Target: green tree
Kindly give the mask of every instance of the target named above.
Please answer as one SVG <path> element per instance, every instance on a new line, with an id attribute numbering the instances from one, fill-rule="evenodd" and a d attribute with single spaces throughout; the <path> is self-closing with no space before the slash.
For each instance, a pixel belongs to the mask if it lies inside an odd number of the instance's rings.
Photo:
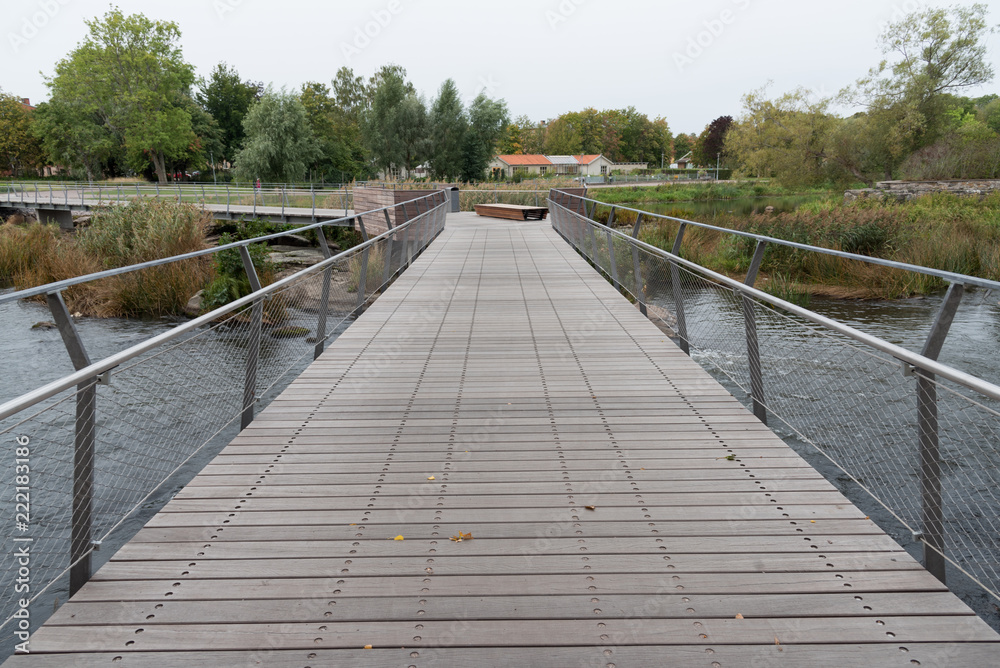
<path id="1" fill-rule="evenodd" d="M 433 102 L 430 113 L 430 130 L 432 145 L 430 162 L 434 175 L 439 178 L 450 181 L 459 177 L 462 171 L 462 154 L 465 136 L 468 129 L 468 120 L 455 83 L 450 77 L 441 86 L 437 97 Z"/>
<path id="2" fill-rule="evenodd" d="M 550 155 L 573 155 L 581 153 L 583 142 L 579 129 L 565 114 L 550 122 L 546 127 L 544 145 L 544 153 Z"/>
<path id="3" fill-rule="evenodd" d="M 33 131 L 42 143 L 48 161 L 72 169 L 82 170 L 89 182 L 101 175 L 106 165 L 121 144 L 121 138 L 103 123 L 95 111 L 89 109 L 81 102 L 55 98 L 49 102 L 40 104 L 36 109 Z"/>
<path id="4" fill-rule="evenodd" d="M 693 151 L 697 138 L 694 134 L 679 133 L 673 139 L 673 162 L 682 158 Z"/>
<path id="5" fill-rule="evenodd" d="M 362 112 L 361 136 L 375 167 L 388 175 L 401 170 L 410 171 L 422 161 L 428 148 L 428 126 L 426 106 L 416 93 L 412 83 L 407 81 L 405 69 L 397 65 L 382 66 L 369 81 L 368 96 L 371 104 Z"/>
<path id="6" fill-rule="evenodd" d="M 199 90 L 196 95 L 197 103 L 214 118 L 221 133 L 220 140 L 221 146 L 218 153 L 212 153 L 216 159 L 232 163 L 244 140 L 243 120 L 251 105 L 260 98 L 264 90 L 263 84 L 250 81 L 242 81 L 236 69 L 223 62 L 216 65 L 208 79 L 199 81 Z"/>
<path id="7" fill-rule="evenodd" d="M 130 163 L 138 168 L 151 161 L 159 180 L 166 182 L 165 160 L 185 151 L 194 140 L 190 114 L 182 103 L 194 80 L 193 68 L 183 60 L 179 45 L 180 31 L 175 23 L 150 20 L 141 14 L 126 16 L 114 7 L 103 18 L 86 22 L 89 32 L 79 46 L 56 65 L 55 75 L 47 81 L 54 102 L 74 110 L 73 120 L 77 122 L 90 118 L 120 134 Z M 72 131 L 75 126 L 68 126 L 63 131 Z"/>
<path id="8" fill-rule="evenodd" d="M 345 173 L 353 174 L 355 171 L 350 148 L 342 136 L 339 122 L 339 111 L 328 86 L 314 81 L 303 84 L 299 99 L 305 110 L 313 136 L 316 138 L 317 148 L 314 159 L 309 167 L 313 175 L 338 175 Z"/>
<path id="9" fill-rule="evenodd" d="M 44 154 L 42 146 L 34 131 L 34 113 L 24 106 L 19 98 L 0 92 L 0 163 L 15 176 L 21 176 L 28 172 L 35 172 L 44 162 Z"/>
<path id="10" fill-rule="evenodd" d="M 252 105 L 244 120 L 245 141 L 244 148 L 236 155 L 236 174 L 239 179 L 249 181 L 259 178 L 265 181 L 278 182 L 295 182 L 303 179 L 317 152 L 315 140 L 310 127 L 305 108 L 296 96 L 283 90 L 279 92 L 268 90 L 261 99 Z"/>
<path id="11" fill-rule="evenodd" d="M 480 93 L 469 106 L 469 126 L 464 138 L 462 177 L 464 181 L 469 182 L 483 179 L 487 168 L 496 151 L 504 130 L 509 122 L 509 114 L 506 103 L 502 100 L 491 99 L 484 93 Z"/>
<path id="12" fill-rule="evenodd" d="M 858 123 L 865 139 L 875 143 L 868 162 L 861 161 L 870 181 L 875 175 L 892 178 L 895 170 L 910 154 L 937 141 L 949 128 L 949 112 L 953 106 L 952 94 L 962 89 L 992 81 L 993 69 L 987 60 L 985 37 L 995 31 L 986 21 L 987 7 L 983 4 L 975 4 L 967 7 L 930 8 L 911 14 L 888 26 L 879 38 L 879 46 L 885 58 L 854 86 L 841 92 L 841 100 L 865 107 L 865 123 Z"/>

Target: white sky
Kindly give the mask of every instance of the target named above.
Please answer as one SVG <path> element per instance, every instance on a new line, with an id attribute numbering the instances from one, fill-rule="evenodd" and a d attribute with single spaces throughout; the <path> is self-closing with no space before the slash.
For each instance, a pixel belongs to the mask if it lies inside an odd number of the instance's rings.
<path id="1" fill-rule="evenodd" d="M 801 85 L 824 94 L 832 94 L 859 78 L 880 59 L 875 40 L 885 23 L 919 7 L 973 3 L 960 0 L 842 0 L 833 3 L 810 0 L 620 0 L 614 3 L 600 0 L 352 0 L 348 3 L 301 0 L 174 0 L 156 3 L 118 0 L 121 10 L 180 24 L 184 56 L 204 76 L 221 60 L 235 66 L 243 78 L 296 89 L 309 79 L 328 83 L 340 66 L 347 65 L 366 77 L 384 63 L 403 64 L 415 86 L 431 100 L 443 80 L 451 76 L 469 100 L 485 86 L 491 95 L 505 99 L 513 116 L 526 114 L 535 121 L 591 106 L 600 109 L 633 106 L 650 117 L 665 116 L 673 132 L 700 132 L 709 121 L 723 114 L 739 115 L 741 95 L 772 80 L 775 95 Z M 0 23 L 0 89 L 36 102 L 48 98 L 42 75 L 52 75 L 55 63 L 75 47 L 87 32 L 83 20 L 103 15 L 110 5 L 92 0 L 3 0 Z M 990 59 L 1000 73 L 1000 34 L 990 37 Z M 990 23 L 1000 24 L 1000 0 L 990 0 Z M 999 81 L 968 94 L 1000 92 Z"/>

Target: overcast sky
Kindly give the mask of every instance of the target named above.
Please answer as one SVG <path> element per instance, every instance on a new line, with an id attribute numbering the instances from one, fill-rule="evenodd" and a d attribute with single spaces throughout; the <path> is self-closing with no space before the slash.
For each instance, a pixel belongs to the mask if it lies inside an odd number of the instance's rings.
<path id="1" fill-rule="evenodd" d="M 156 3 L 118 0 L 121 10 L 179 24 L 185 58 L 204 76 L 221 60 L 235 66 L 242 77 L 296 90 L 305 81 L 329 82 L 339 67 L 346 65 L 367 77 L 384 63 L 402 64 L 419 91 L 431 101 L 442 81 L 451 76 L 468 100 L 485 87 L 491 96 L 505 98 L 513 116 L 525 114 L 537 121 L 590 106 L 600 109 L 634 106 L 651 117 L 665 116 L 674 132 L 698 132 L 715 117 L 740 114 L 740 96 L 771 81 L 774 95 L 802 85 L 826 96 L 853 82 L 880 60 L 876 38 L 885 24 L 919 8 L 956 2 L 929 3 L 922 0 L 841 0 L 834 2 L 779 0 L 621 0 L 613 3 L 606 0 L 353 0 L 345 3 L 296 0 L 174 0 Z M 43 77 L 85 37 L 84 20 L 103 15 L 110 5 L 92 0 L 5 0 L 0 21 L 0 89 L 38 103 L 48 97 Z M 1000 36 L 994 34 L 989 41 L 991 63 L 1000 62 Z M 1000 24 L 1000 1 L 991 0 L 990 23 Z M 1000 93 L 1000 81 L 968 94 Z"/>

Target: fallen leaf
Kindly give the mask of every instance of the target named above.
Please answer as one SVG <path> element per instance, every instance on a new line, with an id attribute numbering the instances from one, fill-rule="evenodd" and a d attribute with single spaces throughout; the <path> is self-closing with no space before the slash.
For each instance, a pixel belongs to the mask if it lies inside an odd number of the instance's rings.
<path id="1" fill-rule="evenodd" d="M 404 536 L 400 535 L 398 535 L 392 540 L 398 541 L 402 541 L 404 540 Z"/>
<path id="2" fill-rule="evenodd" d="M 738 613 L 737 613 L 735 617 L 737 619 L 744 619 L 744 617 L 742 614 Z"/>
<path id="3" fill-rule="evenodd" d="M 814 520 L 810 520 L 811 523 L 816 523 L 816 521 Z"/>
<path id="4" fill-rule="evenodd" d="M 467 533 L 463 533 L 462 531 L 458 531 L 458 536 L 451 536 L 449 540 L 456 542 L 461 542 L 464 540 L 470 540 L 474 538 L 471 532 Z"/>
<path id="5" fill-rule="evenodd" d="M 780 643 L 777 637 L 774 638 L 775 645 L 780 645 Z"/>
<path id="6" fill-rule="evenodd" d="M 368 644 L 364 646 L 364 649 L 368 650 L 373 648 L 374 647 L 370 644 Z"/>
<path id="7" fill-rule="evenodd" d="M 430 476 L 426 479 L 429 480 L 435 480 L 435 476 Z"/>
<path id="8" fill-rule="evenodd" d="M 593 511 L 596 510 L 596 507 L 592 505 L 588 505 L 584 507 L 586 508 L 585 509 Z"/>

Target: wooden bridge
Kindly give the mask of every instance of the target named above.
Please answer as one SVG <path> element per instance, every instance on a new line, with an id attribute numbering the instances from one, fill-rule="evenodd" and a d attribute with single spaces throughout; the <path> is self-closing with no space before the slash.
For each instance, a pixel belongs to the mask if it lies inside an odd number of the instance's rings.
<path id="1" fill-rule="evenodd" d="M 995 665 L 1000 637 L 761 423 L 621 296 L 544 223 L 499 221 L 458 213 L 443 233 L 380 299 L 30 639 L 31 655 L 12 657 L 9 666 L 541 666 L 869 666 Z"/>

